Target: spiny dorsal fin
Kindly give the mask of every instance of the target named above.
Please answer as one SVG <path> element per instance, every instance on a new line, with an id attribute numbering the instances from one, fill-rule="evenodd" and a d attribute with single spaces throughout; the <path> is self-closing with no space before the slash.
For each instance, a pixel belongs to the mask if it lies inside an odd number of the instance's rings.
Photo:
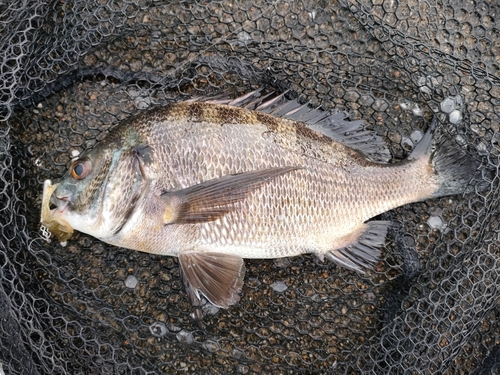
<path id="1" fill-rule="evenodd" d="M 318 108 L 311 108 L 308 103 L 301 104 L 296 100 L 285 99 L 287 92 L 277 95 L 273 92 L 263 95 L 260 88 L 235 99 L 231 99 L 224 95 L 199 97 L 190 101 L 195 101 L 229 105 L 254 110 L 274 116 L 294 121 L 302 122 L 308 127 L 351 148 L 358 150 L 373 161 L 387 163 L 391 156 L 384 139 L 375 132 L 367 129 L 367 124 L 362 120 L 348 120 L 349 114 L 344 111 L 324 111 Z"/>
<path id="2" fill-rule="evenodd" d="M 379 162 L 388 162 L 390 159 L 390 153 L 383 139 L 376 132 L 366 129 L 366 123 L 362 120 L 356 120 L 352 121 L 348 120 L 349 114 L 343 111 L 338 112 L 332 111 L 324 111 L 320 109 L 311 107 L 307 104 L 301 104 L 296 100 L 287 100 L 283 93 L 271 101 L 263 103 L 255 109 L 259 111 L 290 120 L 303 122 L 310 128 L 345 145 L 361 152 L 372 160 Z"/>

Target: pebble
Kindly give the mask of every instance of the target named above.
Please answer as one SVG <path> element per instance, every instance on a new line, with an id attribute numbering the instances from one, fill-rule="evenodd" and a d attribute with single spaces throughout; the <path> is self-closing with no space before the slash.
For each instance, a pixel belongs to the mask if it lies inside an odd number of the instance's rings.
<path id="1" fill-rule="evenodd" d="M 156 337 L 161 337 L 165 336 L 168 332 L 168 330 L 164 323 L 158 322 L 154 322 L 149 328 L 152 335 Z"/>
<path id="2" fill-rule="evenodd" d="M 444 227 L 444 223 L 442 219 L 438 216 L 430 216 L 428 220 L 427 219 L 427 224 L 433 229 L 441 229 Z"/>
<path id="3" fill-rule="evenodd" d="M 455 101 L 451 98 L 445 98 L 440 104 L 440 105 L 442 112 L 450 114 L 448 113 L 450 113 L 455 110 Z"/>
<path id="4" fill-rule="evenodd" d="M 288 289 L 287 285 L 283 282 L 282 281 L 278 281 L 273 283 L 269 286 L 275 291 L 278 292 L 283 292 Z"/>
<path id="5" fill-rule="evenodd" d="M 125 286 L 128 288 L 134 289 L 137 285 L 138 284 L 138 280 L 135 276 L 131 275 L 130 275 L 126 278 L 125 282 Z"/>
<path id="6" fill-rule="evenodd" d="M 455 124 L 459 123 L 462 119 L 462 113 L 458 110 L 453 110 L 449 115 L 449 121 L 454 124 Z"/>
<path id="7" fill-rule="evenodd" d="M 179 342 L 188 344 L 192 344 L 194 341 L 194 339 L 192 333 L 185 330 L 182 330 L 176 334 L 176 338 L 177 338 Z"/>

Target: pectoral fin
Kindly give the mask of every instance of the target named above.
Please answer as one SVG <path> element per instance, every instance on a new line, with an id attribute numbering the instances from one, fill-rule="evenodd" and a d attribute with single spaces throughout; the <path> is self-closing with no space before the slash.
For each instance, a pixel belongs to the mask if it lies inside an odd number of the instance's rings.
<path id="1" fill-rule="evenodd" d="M 207 181 L 185 189 L 173 192 L 169 192 L 162 194 L 162 199 L 167 203 L 164 216 L 164 224 L 189 224 L 217 220 L 225 214 L 233 210 L 236 203 L 244 199 L 246 195 L 277 177 L 297 169 L 297 167 L 283 167 L 258 170 L 234 175 L 230 175 Z"/>
<path id="2" fill-rule="evenodd" d="M 237 256 L 219 253 L 198 253 L 192 252 L 180 254 L 179 258 L 181 273 L 189 298 L 194 306 L 199 306 L 201 301 L 200 292 L 213 304 L 222 308 L 226 308 L 238 302 L 240 298 L 238 294 L 242 287 L 245 271 L 244 263 L 242 258 Z"/>

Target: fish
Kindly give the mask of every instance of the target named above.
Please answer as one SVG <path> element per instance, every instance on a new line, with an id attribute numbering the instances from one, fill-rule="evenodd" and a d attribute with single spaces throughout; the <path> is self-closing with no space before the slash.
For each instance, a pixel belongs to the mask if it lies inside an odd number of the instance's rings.
<path id="1" fill-rule="evenodd" d="M 341 266 L 361 273 L 373 268 L 378 261 L 391 222 L 371 219 L 385 212 L 406 204 L 444 196 L 464 193 L 478 164 L 445 131 L 437 132 L 437 120 L 433 120 L 428 130 L 406 159 L 397 163 L 390 163 L 390 153 L 384 140 L 362 120 L 350 120 L 348 112 L 323 110 L 289 99 L 283 94 L 270 98 L 257 90 L 237 99 L 198 100 L 181 102 L 147 110 L 113 127 L 104 138 L 72 161 L 68 172 L 44 194 L 45 213 L 42 219 L 61 241 L 67 241 L 75 230 L 92 236 L 108 244 L 143 252 L 178 257 L 181 275 L 189 298 L 194 306 L 199 306 L 204 298 L 216 306 L 226 309 L 239 301 L 245 273 L 244 259 L 291 257 L 306 253 L 316 254 L 321 260 L 328 259 Z"/>

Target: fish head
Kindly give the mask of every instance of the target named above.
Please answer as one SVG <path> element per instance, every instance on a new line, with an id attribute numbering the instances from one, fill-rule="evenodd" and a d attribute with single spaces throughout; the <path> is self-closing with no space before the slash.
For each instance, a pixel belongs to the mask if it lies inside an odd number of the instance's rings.
<path id="1" fill-rule="evenodd" d="M 70 168 L 57 185 L 50 198 L 50 202 L 54 207 L 50 212 L 52 220 L 66 223 L 74 229 L 101 239 L 109 238 L 115 235 L 123 226 L 141 193 L 141 188 L 144 180 L 141 171 L 140 161 L 130 142 L 112 141 L 103 140 L 93 149 L 72 160 Z"/>

